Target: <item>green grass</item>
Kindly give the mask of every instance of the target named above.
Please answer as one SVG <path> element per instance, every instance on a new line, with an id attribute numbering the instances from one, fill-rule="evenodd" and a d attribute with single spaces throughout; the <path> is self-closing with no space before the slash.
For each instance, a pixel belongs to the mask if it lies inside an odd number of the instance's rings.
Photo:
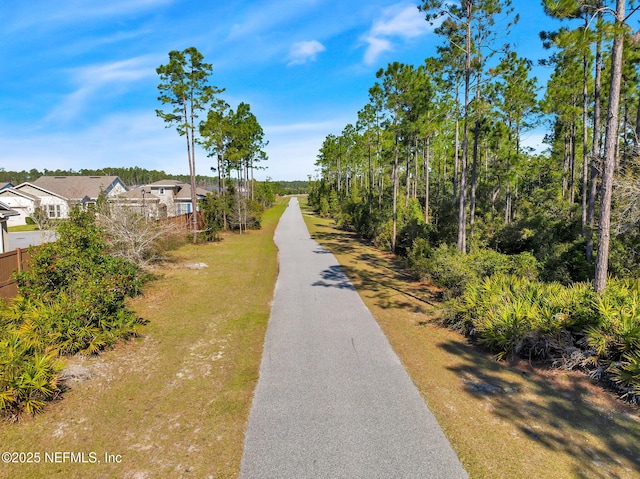
<path id="1" fill-rule="evenodd" d="M 39 230 L 38 226 L 34 224 L 35 225 L 20 225 L 8 227 L 8 232 L 22 232 L 37 231 Z"/>
<path id="2" fill-rule="evenodd" d="M 591 384 L 587 378 L 580 374 L 534 368 L 525 362 L 514 363 L 498 362 L 487 352 L 470 344 L 460 335 L 439 325 L 437 320 L 442 311 L 437 288 L 427 282 L 414 282 L 402 263 L 395 258 L 359 241 L 355 235 L 335 228 L 332 221 L 316 217 L 308 210 L 303 210 L 312 237 L 332 251 L 378 322 L 452 444 L 472 478 L 610 478 L 630 478 L 640 476 L 640 426 L 637 409 L 622 403 L 612 395 Z"/>
<path id="3" fill-rule="evenodd" d="M 183 247 L 171 255 L 171 261 L 155 272 L 161 277 L 147 286 L 143 297 L 129 302 L 132 308 L 150 323 L 143 329 L 143 338 L 124 343 L 96 358 L 73 358 L 70 362 L 77 372 L 91 375 L 90 379 L 71 384 L 62 400 L 47 406 L 45 414 L 16 423 L 0 423 L 0 447 L 1 451 L 40 452 L 42 459 L 39 464 L 0 464 L 0 478 L 78 478 L 235 477 L 239 471 L 245 429 L 258 374 L 263 344 L 277 272 L 277 251 L 272 240 L 274 228 L 286 205 L 282 203 L 265 213 L 262 230 L 240 235 L 227 233 L 219 243 Z M 58 451 L 96 453 L 101 464 L 45 463 L 43 454 Z M 104 454 L 121 455 L 121 462 L 105 463 Z M 187 264 L 206 263 L 209 267 L 189 270 Z"/>

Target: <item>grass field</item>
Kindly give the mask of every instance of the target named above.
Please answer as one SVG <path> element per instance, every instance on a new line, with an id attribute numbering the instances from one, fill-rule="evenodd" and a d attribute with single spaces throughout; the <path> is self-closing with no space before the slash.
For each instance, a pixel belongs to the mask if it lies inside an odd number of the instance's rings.
<path id="1" fill-rule="evenodd" d="M 638 409 L 629 406 L 592 384 L 582 374 L 537 369 L 525 362 L 508 363 L 495 361 L 491 355 L 469 344 L 461 335 L 438 326 L 437 321 L 442 305 L 437 302 L 438 290 L 430 283 L 413 281 L 398 260 L 360 241 L 353 234 L 336 229 L 331 220 L 318 218 L 306 209 L 305 220 L 313 237 L 335 254 L 342 267 L 379 323 L 402 362 L 444 430 L 472 478 L 640 478 L 640 426 Z"/>
<path id="2" fill-rule="evenodd" d="M 0 451 L 31 453 L 31 460 L 37 452 L 40 462 L 28 464 L 0 464 L 0 478 L 15 478 L 220 478 L 235 477 L 239 469 L 245 430 L 255 385 L 277 272 L 277 251 L 272 240 L 274 228 L 285 207 L 283 203 L 265 214 L 262 230 L 241 235 L 228 234 L 219 243 L 184 247 L 171 255 L 171 261 L 156 272 L 162 277 L 146 286 L 145 295 L 130 304 L 139 315 L 149 321 L 141 338 L 120 345 L 96 358 L 72 358 L 67 367 L 78 380 L 72 381 L 62 400 L 48 406 L 45 414 L 16 423 L 0 423 Z M 65 452 L 84 453 L 73 458 L 86 463 L 73 462 Z"/>

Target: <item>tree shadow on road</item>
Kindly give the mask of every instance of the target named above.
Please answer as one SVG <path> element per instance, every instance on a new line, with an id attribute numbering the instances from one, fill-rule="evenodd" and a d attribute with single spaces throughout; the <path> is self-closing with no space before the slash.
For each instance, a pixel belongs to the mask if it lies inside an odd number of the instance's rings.
<path id="1" fill-rule="evenodd" d="M 407 272 L 402 261 L 393 258 L 389 255 L 378 251 L 372 252 L 370 245 L 352 232 L 341 231 L 337 232 L 330 227 L 324 228 L 320 227 L 311 237 L 321 242 L 323 246 L 313 252 L 320 254 L 328 251 L 340 255 L 347 255 L 351 261 L 342 263 L 342 274 L 346 274 L 355 289 L 364 290 L 376 298 L 377 305 L 385 309 L 400 308 L 409 308 L 418 313 L 425 312 L 424 308 L 416 305 L 414 300 L 418 301 L 428 308 L 433 306 L 439 292 L 412 278 Z M 313 285 L 322 286 L 335 286 L 335 284 L 319 281 Z M 358 265 L 349 266 L 352 261 Z M 345 241 L 345 236 L 349 237 L 350 241 Z"/>
<path id="2" fill-rule="evenodd" d="M 403 263 L 390 255 L 376 250 L 352 233 L 337 231 L 328 225 L 315 225 L 313 237 L 339 257 L 343 272 L 367 301 L 384 311 L 382 323 L 398 325 L 388 328 L 396 337 L 395 343 L 405 355 L 408 367 L 412 368 L 417 382 L 430 389 L 442 415 L 449 418 L 452 427 L 460 436 L 457 442 L 470 451 L 480 477 L 590 477 L 625 478 L 640 477 L 640 427 L 636 410 L 600 390 L 580 373 L 550 370 L 525 362 L 498 362 L 486 351 L 468 343 L 462 338 L 436 332 L 427 324 L 433 321 L 441 305 L 438 301 L 441 291 L 428 282 L 415 281 L 407 273 Z M 488 444 L 505 446 L 489 451 L 484 447 L 465 444 L 483 441 L 485 437 Z M 410 323 L 410 332 L 406 333 L 402 324 Z M 561 475 L 553 476 L 551 471 L 562 471 Z M 407 317 L 398 311 L 415 313 Z"/>
<path id="3" fill-rule="evenodd" d="M 342 270 L 340 266 L 334 265 L 322 271 L 321 274 L 322 279 L 313 283 L 312 286 L 333 287 L 341 289 L 347 289 L 355 291 L 355 287 L 351 284 L 347 275 Z"/>

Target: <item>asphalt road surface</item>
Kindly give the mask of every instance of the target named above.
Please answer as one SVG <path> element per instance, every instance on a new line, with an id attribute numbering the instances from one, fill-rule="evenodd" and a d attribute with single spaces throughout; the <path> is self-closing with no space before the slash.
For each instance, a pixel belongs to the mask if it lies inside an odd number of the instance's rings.
<path id="1" fill-rule="evenodd" d="M 53 231 L 30 231 L 26 232 L 9 232 L 8 236 L 9 238 L 9 252 L 17 248 L 27 248 L 28 246 L 41 244 L 45 242 L 55 241 L 57 237 L 56 233 Z"/>
<path id="2" fill-rule="evenodd" d="M 468 476 L 448 441 L 374 319 L 339 266 L 334 256 L 309 237 L 297 200 L 293 198 L 281 219 L 274 236 L 279 252 L 279 273 L 265 343 L 259 378 L 250 415 L 240 473 L 242 479 L 364 478 L 464 478 Z"/>

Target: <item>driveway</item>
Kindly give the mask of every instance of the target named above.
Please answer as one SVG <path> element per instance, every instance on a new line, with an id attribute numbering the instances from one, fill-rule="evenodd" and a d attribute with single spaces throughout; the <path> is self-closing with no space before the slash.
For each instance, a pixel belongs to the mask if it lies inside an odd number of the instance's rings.
<path id="1" fill-rule="evenodd" d="M 28 246 L 41 244 L 45 242 L 55 241 L 57 237 L 56 233 L 52 231 L 30 231 L 26 232 L 9 232 L 9 252 L 17 248 L 27 248 Z"/>
<path id="2" fill-rule="evenodd" d="M 279 273 L 264 348 L 260 372 L 246 435 L 240 475 L 241 479 L 296 478 L 467 478 L 467 474 L 445 436 L 377 324 L 332 254 L 310 238 L 296 198 L 292 198 L 276 230 L 274 239 L 279 249 Z"/>

